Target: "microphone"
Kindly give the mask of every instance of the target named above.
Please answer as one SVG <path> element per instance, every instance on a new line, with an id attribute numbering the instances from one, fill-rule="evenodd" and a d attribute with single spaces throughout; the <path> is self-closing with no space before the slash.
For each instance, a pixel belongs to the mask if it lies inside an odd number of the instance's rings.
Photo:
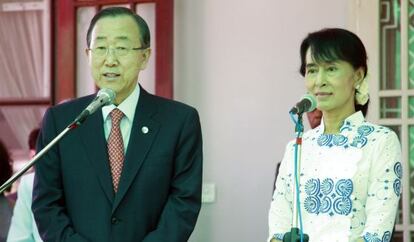
<path id="1" fill-rule="evenodd" d="M 88 116 L 92 114 L 96 111 L 103 106 L 109 105 L 112 104 L 116 96 L 114 91 L 110 89 L 106 88 L 101 88 L 103 89 L 100 89 L 96 96 L 93 100 L 81 113 L 72 123 L 72 124 L 68 126 L 78 126 L 84 122 Z"/>
<path id="2" fill-rule="evenodd" d="M 316 107 L 317 103 L 315 98 L 313 95 L 309 94 L 305 94 L 297 104 L 293 107 L 292 106 L 291 110 L 288 112 L 292 114 L 296 114 L 300 115 L 304 113 L 304 112 L 308 112 L 313 111 Z"/>

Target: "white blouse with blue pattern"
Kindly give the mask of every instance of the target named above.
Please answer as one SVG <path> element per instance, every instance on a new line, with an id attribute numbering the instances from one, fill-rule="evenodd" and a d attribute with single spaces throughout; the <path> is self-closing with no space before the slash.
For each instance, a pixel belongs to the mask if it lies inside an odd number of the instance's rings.
<path id="1" fill-rule="evenodd" d="M 401 161 L 401 147 L 397 136 L 391 129 L 366 122 L 361 112 L 356 112 L 345 120 L 338 134 L 324 134 L 323 119 L 320 126 L 312 130 L 307 131 L 303 136 L 302 157 L 300 175 L 300 198 L 304 232 L 309 235 L 311 242 L 352 242 L 361 237 L 370 242 L 389 242 L 392 233 L 401 191 L 402 168 Z M 292 225 L 292 221 L 294 165 L 294 140 L 287 145 L 279 173 L 269 213 L 269 242 L 272 237 L 282 240 L 284 233 L 289 232 Z"/>

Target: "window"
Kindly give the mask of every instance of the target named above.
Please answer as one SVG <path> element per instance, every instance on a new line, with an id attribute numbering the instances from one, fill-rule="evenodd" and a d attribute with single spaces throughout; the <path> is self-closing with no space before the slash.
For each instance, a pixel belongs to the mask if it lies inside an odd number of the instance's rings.
<path id="1" fill-rule="evenodd" d="M 352 0 L 350 15 L 352 19 L 350 23 L 350 29 L 356 32 L 362 39 L 368 50 L 369 64 L 369 77 L 371 101 L 368 119 L 373 122 L 387 126 L 394 130 L 399 137 L 402 147 L 402 161 L 404 170 L 403 185 L 403 192 L 400 202 L 399 211 L 396 218 L 396 225 L 392 241 L 414 242 L 414 2 L 402 0 Z"/>
<path id="2" fill-rule="evenodd" d="M 2 53 L 0 56 L 0 80 L 1 84 L 0 93 L 0 139 L 4 142 L 11 152 L 14 160 L 17 164 L 28 159 L 28 135 L 33 128 L 38 127 L 45 110 L 52 102 L 50 72 L 51 74 L 50 51 L 50 4 L 49 0 L 26 1 L 2 1 L 0 11 L 0 44 Z"/>

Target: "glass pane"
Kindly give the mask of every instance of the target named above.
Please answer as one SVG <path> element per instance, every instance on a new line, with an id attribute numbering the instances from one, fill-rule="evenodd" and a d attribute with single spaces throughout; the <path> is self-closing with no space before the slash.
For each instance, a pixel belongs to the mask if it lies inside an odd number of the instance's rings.
<path id="1" fill-rule="evenodd" d="M 2 106 L 0 109 L 0 139 L 6 146 L 10 152 L 12 156 L 14 163 L 14 168 L 18 169 L 21 165 L 23 163 L 27 161 L 29 157 L 28 136 L 33 129 L 39 127 L 44 113 L 47 107 L 45 106 L 28 106 L 20 107 L 6 106 Z"/>
<path id="2" fill-rule="evenodd" d="M 380 118 L 401 118 L 401 97 L 383 97 L 381 98 L 380 99 Z"/>
<path id="3" fill-rule="evenodd" d="M 409 10 L 408 11 L 409 16 L 408 17 L 408 53 L 409 51 L 408 60 L 408 72 L 409 88 L 412 89 L 414 88 L 414 4 L 411 0 L 408 6 Z"/>
<path id="4" fill-rule="evenodd" d="M 151 43 L 152 54 L 147 65 L 146 69 L 140 73 L 139 79 L 139 83 L 149 92 L 155 94 L 155 76 L 156 50 L 156 36 L 155 25 L 156 13 L 155 15 L 156 3 L 145 3 L 143 4 L 137 4 L 136 11 L 148 24 L 151 36 Z"/>
<path id="5" fill-rule="evenodd" d="M 128 4 L 113 4 L 109 5 L 106 5 L 102 6 L 102 10 L 103 9 L 111 7 L 123 7 L 130 8 L 130 5 Z"/>
<path id="6" fill-rule="evenodd" d="M 401 231 L 394 231 L 393 235 L 391 239 L 392 242 L 403 242 L 403 232 Z"/>
<path id="7" fill-rule="evenodd" d="M 414 116 L 414 97 L 412 96 L 410 96 L 408 100 L 408 108 L 409 108 L 408 112 L 408 116 L 409 118 L 413 118 Z"/>
<path id="8" fill-rule="evenodd" d="M 381 0 L 380 19 L 380 71 L 380 90 L 401 89 L 401 59 L 400 61 L 401 49 L 400 40 L 401 36 L 400 13 L 400 1 Z"/>
<path id="9" fill-rule="evenodd" d="M 77 9 L 77 19 L 76 34 L 77 38 L 76 49 L 76 93 L 77 97 L 83 96 L 94 93 L 96 90 L 94 80 L 93 80 L 88 62 L 88 59 L 85 53 L 85 49 L 87 48 L 86 37 L 90 21 L 93 17 L 96 11 L 95 7 L 81 7 Z"/>
<path id="10" fill-rule="evenodd" d="M 399 139 L 400 141 L 401 139 L 401 126 L 395 125 L 396 126 L 389 125 L 385 126 L 387 127 L 394 131 L 397 135 Z"/>
<path id="11" fill-rule="evenodd" d="M 409 161 L 408 165 L 409 183 L 409 191 L 410 215 L 410 219 L 411 223 L 414 223 L 414 125 L 410 125 L 409 128 Z"/>
<path id="12" fill-rule="evenodd" d="M 395 224 L 402 224 L 403 222 L 403 210 L 402 206 L 403 196 L 402 194 L 401 197 L 399 201 L 398 212 L 397 210 L 396 220 Z"/>

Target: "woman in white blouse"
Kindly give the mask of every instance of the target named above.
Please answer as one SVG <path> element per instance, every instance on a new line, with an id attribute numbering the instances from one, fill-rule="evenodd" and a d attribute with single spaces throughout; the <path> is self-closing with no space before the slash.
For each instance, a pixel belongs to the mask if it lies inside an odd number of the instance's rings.
<path id="1" fill-rule="evenodd" d="M 401 183 L 402 173 L 400 143 L 395 133 L 388 128 L 367 122 L 364 117 L 367 111 L 369 100 L 367 79 L 367 55 L 361 40 L 353 33 L 343 29 L 324 29 L 308 35 L 301 44 L 301 64 L 300 73 L 304 76 L 307 90 L 316 97 L 318 109 L 323 112 L 323 119 L 320 126 L 304 133 L 303 137 L 300 176 L 300 202 L 304 233 L 308 234 L 311 242 L 346 242 L 363 241 L 390 242 L 401 192 Z M 269 213 L 269 237 L 267 241 L 282 241 L 285 233 L 290 231 L 292 226 L 294 163 L 294 141 L 287 145 L 281 166 Z"/>

